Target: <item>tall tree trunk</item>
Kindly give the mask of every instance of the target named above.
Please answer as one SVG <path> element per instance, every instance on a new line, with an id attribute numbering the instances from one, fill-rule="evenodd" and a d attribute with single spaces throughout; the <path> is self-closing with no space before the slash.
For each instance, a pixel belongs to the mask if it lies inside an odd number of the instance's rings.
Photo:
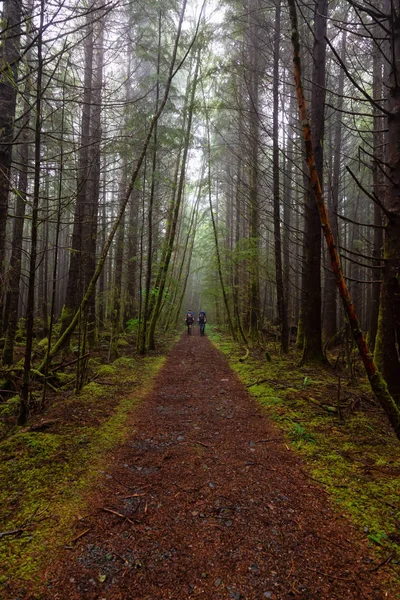
<path id="1" fill-rule="evenodd" d="M 158 127 L 156 122 L 154 129 L 152 156 L 151 182 L 148 213 L 148 236 L 147 259 L 147 263 L 145 283 L 145 292 L 143 316 L 143 321 L 142 325 L 140 351 L 142 355 L 145 351 L 147 331 L 149 318 L 152 312 L 153 308 L 150 304 L 150 294 L 152 274 L 153 252 L 153 238 L 154 234 L 153 227 L 153 210 L 155 197 L 156 185 L 157 151 Z M 159 85 L 159 81 L 161 54 L 161 10 L 159 11 L 158 32 L 157 76 L 156 89 L 155 112 L 157 112 L 159 101 L 159 96 L 160 90 Z M 149 334 L 152 339 L 154 332 Z M 151 344 L 154 346 L 154 342 Z"/>
<path id="2" fill-rule="evenodd" d="M 259 62 L 259 28 L 257 22 L 260 8 L 257 0 L 250 0 L 248 4 L 248 27 L 249 45 L 248 49 L 249 57 L 249 79 L 248 83 L 249 105 L 249 207 L 250 213 L 249 218 L 251 245 L 251 254 L 249 262 L 249 272 L 250 280 L 249 284 L 250 298 L 250 331 L 253 342 L 258 342 L 258 333 L 260 326 L 260 296 L 259 273 L 259 247 L 260 243 L 259 222 L 259 140 L 260 134 L 259 111 L 259 85 L 260 81 Z"/>
<path id="3" fill-rule="evenodd" d="M 20 285 L 22 258 L 23 236 L 25 214 L 27 197 L 28 185 L 29 159 L 31 136 L 29 124 L 31 115 L 30 108 L 29 99 L 31 91 L 31 76 L 27 75 L 24 87 L 24 98 L 26 99 L 23 105 L 23 112 L 24 116 L 21 128 L 21 143 L 19 147 L 18 156 L 19 167 L 16 199 L 15 218 L 13 225 L 12 242 L 12 250 L 10 259 L 9 274 L 9 289 L 7 293 L 7 302 L 8 308 L 7 312 L 5 341 L 2 360 L 4 365 L 12 365 L 14 358 L 14 345 L 18 319 L 18 308 L 20 296 Z M 28 65 L 30 62 L 30 52 L 28 52 L 26 58 Z M 31 1 L 28 10 L 30 15 L 32 8 Z M 28 30 L 27 37 L 31 34 Z"/>
<path id="4" fill-rule="evenodd" d="M 6 286 L 5 246 L 6 238 L 6 229 L 12 157 L 13 132 L 17 93 L 17 75 L 20 44 L 22 0 L 4 0 L 2 15 L 2 42 L 0 46 L 0 336 L 3 330 L 3 305 Z"/>
<path id="5" fill-rule="evenodd" d="M 373 106 L 374 115 L 373 126 L 374 159 L 372 167 L 373 177 L 373 191 L 378 198 L 383 199 L 385 194 L 385 178 L 383 170 L 384 156 L 384 135 L 383 131 L 384 127 L 383 122 L 382 115 L 377 106 Z M 371 313 L 370 338 L 370 344 L 372 351 L 375 347 L 375 341 L 377 336 L 379 312 L 381 285 L 379 282 L 378 269 L 372 269 L 372 276 L 375 283 L 372 284 Z M 374 202 L 374 225 L 376 225 L 373 232 L 373 255 L 375 259 L 374 266 L 380 266 L 382 263 L 382 253 L 384 238 L 381 227 L 383 224 L 382 209 Z M 382 80 L 383 72 L 382 52 L 375 42 L 373 52 L 373 94 L 375 101 L 379 103 L 382 98 L 383 90 Z"/>
<path id="6" fill-rule="evenodd" d="M 316 361 L 323 361 L 321 319 L 321 229 L 318 211 L 310 189 L 307 200 L 306 211 L 306 230 L 305 245 L 306 251 L 305 280 L 304 329 L 304 344 L 302 361 L 306 363 Z M 326 35 L 328 0 L 316 0 L 314 20 L 314 42 L 313 55 L 314 61 L 311 109 L 313 128 L 313 149 L 317 171 L 323 188 L 323 149 L 322 145 L 324 134 L 325 82 Z"/>
<path id="7" fill-rule="evenodd" d="M 38 239 L 40 183 L 41 173 L 41 141 L 42 117 L 41 113 L 42 101 L 42 91 L 43 59 L 42 54 L 44 11 L 45 0 L 41 0 L 40 9 L 40 18 L 39 31 L 37 37 L 37 44 L 38 62 L 35 105 L 35 144 L 34 155 L 35 165 L 31 228 L 31 244 L 29 266 L 28 293 L 26 316 L 26 341 L 24 361 L 24 368 L 22 385 L 20 395 L 21 399 L 20 408 L 18 419 L 18 425 L 24 425 L 27 420 L 29 412 L 29 398 L 32 352 L 34 328 L 34 308 L 37 251 L 37 243 Z"/>
<path id="8" fill-rule="evenodd" d="M 390 30 L 389 42 L 390 46 L 389 55 L 393 59 L 390 66 L 389 83 L 388 109 L 390 113 L 388 120 L 388 147 L 387 160 L 390 177 L 386 178 L 386 201 L 385 206 L 389 216 L 385 231 L 384 250 L 384 267 L 380 303 L 380 313 L 376 346 L 376 351 L 381 360 L 382 373 L 388 385 L 389 391 L 400 406 L 400 260 L 400 154 L 399 150 L 400 142 L 400 2 L 397 0 L 388 5 L 387 13 L 391 15 L 388 22 Z"/>
<path id="9" fill-rule="evenodd" d="M 275 260 L 276 285 L 277 293 L 277 308 L 280 326 L 281 340 L 281 348 L 284 353 L 288 352 L 288 344 L 289 340 L 288 331 L 287 306 L 284 294 L 282 267 L 281 221 L 280 212 L 280 176 L 279 153 L 279 58 L 280 36 L 281 0 L 276 0 L 275 19 L 274 54 L 274 60 L 273 77 L 274 81 L 273 96 L 273 185 L 274 207 L 274 238 Z"/>
<path id="10" fill-rule="evenodd" d="M 340 111 L 343 103 L 344 82 L 345 74 L 342 68 L 339 74 L 337 107 L 339 110 L 335 116 L 333 148 L 333 155 L 332 178 L 331 193 L 328 197 L 328 213 L 333 235 L 337 240 L 339 235 L 337 219 L 341 172 L 341 166 L 342 124 L 342 115 Z M 330 263 L 329 258 L 327 255 L 324 288 L 324 319 L 323 328 L 326 340 L 330 340 L 335 334 L 337 330 L 337 308 L 336 303 L 337 291 L 334 274 L 330 272 Z M 346 51 L 346 30 L 342 34 L 341 58 L 344 62 Z"/>
<path id="11" fill-rule="evenodd" d="M 129 211 L 128 236 L 128 253 L 127 276 L 127 298 L 125 306 L 125 315 L 124 320 L 126 321 L 132 318 L 136 318 L 138 313 L 138 274 L 139 270 L 138 243 L 138 230 L 139 208 L 139 196 L 137 191 L 133 190 Z"/>
<path id="12" fill-rule="evenodd" d="M 100 185 L 100 177 L 102 125 L 101 121 L 104 59 L 104 41 L 105 15 L 97 19 L 94 29 L 94 48 L 92 85 L 90 127 L 89 170 L 88 174 L 87 191 L 88 216 L 87 223 L 87 235 L 84 231 L 83 240 L 87 239 L 88 247 L 83 249 L 84 264 L 83 273 L 85 289 L 92 277 L 96 267 L 96 258 Z M 97 340 L 96 309 L 95 295 L 93 295 L 88 304 L 87 311 L 87 334 L 89 346 L 93 346 Z"/>
<path id="13" fill-rule="evenodd" d="M 88 183 L 90 164 L 89 164 L 92 93 L 93 63 L 94 47 L 92 14 L 88 14 L 87 18 L 85 46 L 85 66 L 83 100 L 81 120 L 81 133 L 78 163 L 77 186 L 77 192 L 71 248 L 67 293 L 62 316 L 62 331 L 66 330 L 79 306 L 85 290 L 89 282 L 84 280 L 85 273 L 84 266 L 88 262 L 85 256 L 90 246 L 90 219 L 87 187 Z"/>

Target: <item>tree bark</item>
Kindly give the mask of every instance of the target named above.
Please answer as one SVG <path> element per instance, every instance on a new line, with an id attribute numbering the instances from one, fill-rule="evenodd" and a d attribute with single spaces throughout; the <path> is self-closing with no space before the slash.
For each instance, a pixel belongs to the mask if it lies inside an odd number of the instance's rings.
<path id="1" fill-rule="evenodd" d="M 305 282 L 303 314 L 304 324 L 304 332 L 303 363 L 324 361 L 322 345 L 321 308 L 322 303 L 321 294 L 321 232 L 319 215 L 311 190 L 307 196 L 305 250 L 306 261 L 305 266 Z M 314 19 L 314 41 L 313 54 L 314 64 L 312 80 L 312 89 L 311 112 L 313 128 L 312 139 L 316 168 L 323 188 L 323 152 L 325 93 L 326 43 L 328 0 L 316 0 Z"/>
<path id="2" fill-rule="evenodd" d="M 276 284 L 277 298 L 277 310 L 279 319 L 281 338 L 281 349 L 283 353 L 287 353 L 289 349 L 288 344 L 289 343 L 287 309 L 286 299 L 284 293 L 282 266 L 281 220 L 280 213 L 280 176 L 279 153 L 279 58 L 280 36 L 281 0 L 276 0 L 275 19 L 274 52 L 274 60 L 273 77 L 274 81 L 273 96 L 273 185 L 274 207 L 274 239 L 275 261 Z"/>
<path id="3" fill-rule="evenodd" d="M 12 156 L 14 120 L 16 107 L 18 62 L 20 45 L 22 0 L 4 0 L 3 4 L 2 25 L 2 43 L 0 47 L 0 289 L 0 336 L 3 330 L 3 311 L 4 293 L 6 289 L 6 277 L 5 254 L 6 230 Z"/>
<path id="4" fill-rule="evenodd" d="M 20 394 L 21 401 L 18 419 L 18 425 L 24 425 L 27 420 L 29 412 L 29 400 L 31 365 L 33 341 L 36 268 L 39 215 L 39 204 L 41 169 L 41 159 L 42 117 L 41 111 L 42 103 L 42 88 L 43 66 L 42 46 L 43 40 L 44 6 L 45 0 L 41 0 L 40 9 L 40 22 L 37 40 L 38 63 L 36 89 L 35 108 L 35 141 L 34 156 L 35 164 L 31 229 L 31 244 L 29 264 L 28 294 L 26 316 L 26 343 L 25 350 L 23 379 Z"/>
<path id="5" fill-rule="evenodd" d="M 390 66 L 388 108 L 390 112 L 388 119 L 388 151 L 387 155 L 388 171 L 390 175 L 386 180 L 387 189 L 385 201 L 385 207 L 388 212 L 389 216 L 385 231 L 384 250 L 384 267 L 380 303 L 381 303 L 376 348 L 382 367 L 382 373 L 388 385 L 389 391 L 400 406 L 400 260 L 400 103 L 400 6 L 398 0 L 392 4 L 392 10 L 388 22 L 391 34 L 389 38 L 390 49 L 389 56 L 393 58 Z"/>
<path id="6" fill-rule="evenodd" d="M 293 58 L 295 84 L 305 144 L 306 156 L 314 198 L 318 209 L 322 228 L 326 241 L 331 259 L 331 265 L 335 276 L 336 282 L 350 327 L 361 357 L 373 391 L 385 411 L 397 437 L 400 439 L 400 411 L 389 391 L 384 379 L 377 369 L 369 350 L 344 279 L 335 240 L 332 232 L 315 162 L 308 112 L 302 85 L 300 48 L 295 0 L 288 0 L 292 30 Z"/>

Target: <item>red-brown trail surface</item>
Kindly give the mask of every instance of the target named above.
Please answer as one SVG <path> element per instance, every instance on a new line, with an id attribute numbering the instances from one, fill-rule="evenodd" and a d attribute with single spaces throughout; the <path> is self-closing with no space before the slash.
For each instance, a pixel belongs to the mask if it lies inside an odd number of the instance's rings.
<path id="1" fill-rule="evenodd" d="M 268 420 L 229 367 L 225 359 L 206 337 L 184 335 L 172 350 L 145 402 L 132 414 L 132 436 L 110 456 L 109 468 L 92 496 L 89 515 L 81 522 L 82 531 L 90 530 L 48 568 L 42 597 L 51 600 L 95 599 L 100 600 L 223 599 L 272 600 L 358 600 L 393 598 L 374 559 L 358 531 L 343 517 L 334 512 L 324 490 L 308 477 L 301 460 L 286 446 L 280 432 Z"/>

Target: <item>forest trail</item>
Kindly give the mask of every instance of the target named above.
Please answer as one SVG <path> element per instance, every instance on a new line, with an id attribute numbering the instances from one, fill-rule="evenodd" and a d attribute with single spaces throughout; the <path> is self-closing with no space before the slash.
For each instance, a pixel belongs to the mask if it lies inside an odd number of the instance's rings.
<path id="1" fill-rule="evenodd" d="M 301 461 L 285 444 L 279 431 L 268 420 L 229 367 L 225 359 L 206 337 L 200 338 L 196 328 L 195 335 L 182 337 L 172 350 L 147 399 L 132 415 L 132 436 L 110 456 L 110 467 L 92 496 L 90 513 L 80 520 L 76 542 L 49 566 L 45 576 L 43 598 L 54 600 L 148 600 L 200 598 L 204 600 L 241 599 L 254 600 L 303 598 L 309 600 L 358 600 L 393 598 L 358 531 L 330 508 L 325 491 L 308 477 Z"/>

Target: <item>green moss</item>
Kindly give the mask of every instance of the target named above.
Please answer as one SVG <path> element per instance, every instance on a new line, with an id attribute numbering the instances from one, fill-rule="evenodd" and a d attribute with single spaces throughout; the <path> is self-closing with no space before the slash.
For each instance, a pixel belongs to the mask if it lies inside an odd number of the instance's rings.
<path id="1" fill-rule="evenodd" d="M 101 377 L 103 376 L 107 376 L 111 375 L 115 373 L 117 369 L 115 364 L 108 364 L 106 365 L 101 365 L 97 370 L 97 375 Z"/>
<path id="2" fill-rule="evenodd" d="M 337 408 L 337 378 L 332 371 L 323 368 L 298 366 L 298 351 L 292 350 L 292 357 L 274 356 L 272 363 L 266 363 L 262 356 L 253 354 L 243 363 L 237 362 L 242 353 L 240 347 L 218 336 L 211 335 L 212 342 L 228 357 L 231 366 L 268 415 L 284 433 L 288 444 L 305 459 L 312 478 L 321 482 L 339 511 L 347 514 L 365 536 L 369 544 L 386 558 L 391 553 L 394 560 L 400 561 L 400 539 L 398 527 L 400 500 L 400 462 L 399 443 L 378 406 L 372 411 L 371 404 L 366 404 L 368 410 L 353 409 L 351 399 L 365 394 L 373 400 L 367 379 L 359 381 L 356 388 L 347 387 L 342 381 L 341 420 Z"/>
<path id="3" fill-rule="evenodd" d="M 126 357 L 119 357 L 119 358 L 115 360 L 113 364 L 117 366 L 121 366 L 129 368 L 134 368 L 136 363 L 135 359 Z"/>
<path id="4" fill-rule="evenodd" d="M 50 551 L 54 552 L 74 536 L 73 526 L 77 516 L 85 511 L 86 496 L 99 475 L 106 467 L 111 448 L 133 433 L 127 424 L 128 417 L 136 405 L 145 397 L 152 382 L 153 377 L 163 364 L 163 357 L 138 360 L 121 359 L 103 374 L 109 386 L 93 382 L 84 387 L 79 397 L 74 396 L 63 400 L 63 410 L 70 416 L 62 424 L 57 423 L 55 432 L 17 430 L 0 444 L 0 514 L 3 531 L 23 528 L 21 535 L 8 537 L 5 544 L 0 545 L 0 564 L 4 567 L 0 582 L 0 594 L 9 581 L 18 582 L 21 586 L 29 584 L 32 589 L 38 579 L 38 573 L 45 565 Z M 131 392 L 124 393 L 129 384 Z"/>

